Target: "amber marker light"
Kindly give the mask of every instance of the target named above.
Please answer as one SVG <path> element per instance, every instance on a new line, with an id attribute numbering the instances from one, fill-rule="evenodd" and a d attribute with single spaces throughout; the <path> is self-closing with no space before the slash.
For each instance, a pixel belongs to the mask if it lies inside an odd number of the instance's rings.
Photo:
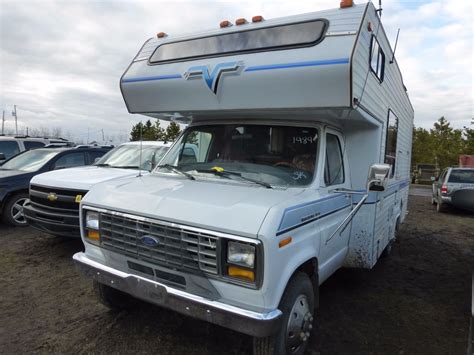
<path id="1" fill-rule="evenodd" d="M 265 19 L 262 16 L 258 15 L 255 16 L 253 16 L 252 19 L 252 23 L 261 22 Z"/>
<path id="2" fill-rule="evenodd" d="M 345 8 L 352 7 L 353 5 L 353 0 L 342 0 L 340 3 L 340 8 Z"/>
<path id="3" fill-rule="evenodd" d="M 161 32 L 157 33 L 157 38 L 164 38 L 168 36 L 165 32 Z"/>
<path id="4" fill-rule="evenodd" d="M 87 237 L 90 239 L 94 240 L 99 241 L 100 237 L 99 231 L 95 230 L 88 230 L 87 233 Z"/>
<path id="5" fill-rule="evenodd" d="M 248 21 L 244 18 L 238 18 L 235 22 L 235 23 L 238 27 L 238 25 L 243 25 L 248 23 Z"/>
<path id="6" fill-rule="evenodd" d="M 231 22 L 227 20 L 224 20 L 220 22 L 220 28 L 222 28 L 231 27 L 232 25 L 232 23 Z"/>
<path id="7" fill-rule="evenodd" d="M 278 245 L 279 245 L 279 248 L 281 248 L 291 243 L 292 241 L 292 237 L 288 237 L 280 241 Z"/>
<path id="8" fill-rule="evenodd" d="M 228 275 L 234 277 L 240 277 L 250 281 L 254 282 L 255 278 L 255 275 L 253 271 L 247 270 L 239 267 L 233 266 L 229 266 L 228 269 Z"/>
<path id="9" fill-rule="evenodd" d="M 372 32 L 372 26 L 371 22 L 368 22 L 367 28 L 369 32 Z"/>

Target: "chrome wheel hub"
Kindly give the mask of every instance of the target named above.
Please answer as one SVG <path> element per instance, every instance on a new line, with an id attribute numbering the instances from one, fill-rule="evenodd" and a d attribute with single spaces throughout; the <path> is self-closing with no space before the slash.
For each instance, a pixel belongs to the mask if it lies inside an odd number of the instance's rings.
<path id="1" fill-rule="evenodd" d="M 286 348 L 288 353 L 295 353 L 309 338 L 312 327 L 313 318 L 307 298 L 305 295 L 299 295 L 296 300 L 292 308 L 288 322 L 286 334 Z"/>
<path id="2" fill-rule="evenodd" d="M 23 198 L 19 199 L 12 205 L 11 212 L 12 219 L 17 223 L 20 224 L 26 224 L 26 220 L 24 216 L 23 208 L 26 203 L 28 202 L 28 198 Z"/>

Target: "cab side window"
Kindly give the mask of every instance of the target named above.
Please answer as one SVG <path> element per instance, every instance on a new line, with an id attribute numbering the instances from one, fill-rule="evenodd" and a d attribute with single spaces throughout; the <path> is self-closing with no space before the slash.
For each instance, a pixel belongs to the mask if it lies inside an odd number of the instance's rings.
<path id="1" fill-rule="evenodd" d="M 397 145 L 398 133 L 398 127 L 399 121 L 396 115 L 389 109 L 388 115 L 387 128 L 386 135 L 385 158 L 384 162 L 392 166 L 390 177 L 394 177 L 396 166 Z"/>
<path id="2" fill-rule="evenodd" d="M 339 139 L 336 135 L 328 133 L 326 136 L 326 158 L 324 174 L 324 181 L 326 186 L 342 184 L 345 181 L 344 176 L 344 171 L 343 154 L 340 143 Z"/>
<path id="3" fill-rule="evenodd" d="M 45 144 L 41 142 L 37 141 L 23 141 L 24 146 L 26 150 L 29 150 L 44 147 Z"/>
<path id="4" fill-rule="evenodd" d="M 77 153 L 73 153 L 64 155 L 57 160 L 54 164 L 54 169 L 61 169 L 68 168 L 85 165 L 85 162 L 84 153 L 83 153 L 75 152 Z"/>

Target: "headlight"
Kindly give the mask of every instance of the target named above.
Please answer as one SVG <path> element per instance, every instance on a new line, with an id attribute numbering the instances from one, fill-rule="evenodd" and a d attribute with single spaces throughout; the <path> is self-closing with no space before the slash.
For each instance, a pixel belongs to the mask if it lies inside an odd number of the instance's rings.
<path id="1" fill-rule="evenodd" d="M 96 212 L 91 211 L 87 211 L 86 214 L 86 228 L 91 229 L 98 230 L 99 228 L 99 214 Z"/>
<path id="2" fill-rule="evenodd" d="M 255 256 L 255 246 L 249 244 L 245 244 L 238 242 L 229 241 L 227 247 L 227 261 L 228 263 L 237 265 L 249 268 L 254 268 Z"/>

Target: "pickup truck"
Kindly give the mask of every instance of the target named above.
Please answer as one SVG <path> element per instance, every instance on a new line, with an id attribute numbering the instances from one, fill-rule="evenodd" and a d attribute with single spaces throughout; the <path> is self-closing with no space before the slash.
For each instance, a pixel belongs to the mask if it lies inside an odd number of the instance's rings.
<path id="1" fill-rule="evenodd" d="M 96 183 L 137 175 L 140 170 L 140 174 L 147 174 L 165 154 L 171 144 L 157 141 L 144 141 L 125 143 L 110 151 L 91 166 L 67 169 L 44 173 L 36 176 L 31 180 L 29 194 L 29 201 L 24 207 L 25 218 L 30 225 L 37 229 L 57 236 L 80 237 L 79 220 L 79 202 Z M 142 161 L 140 169 L 140 154 Z"/>

